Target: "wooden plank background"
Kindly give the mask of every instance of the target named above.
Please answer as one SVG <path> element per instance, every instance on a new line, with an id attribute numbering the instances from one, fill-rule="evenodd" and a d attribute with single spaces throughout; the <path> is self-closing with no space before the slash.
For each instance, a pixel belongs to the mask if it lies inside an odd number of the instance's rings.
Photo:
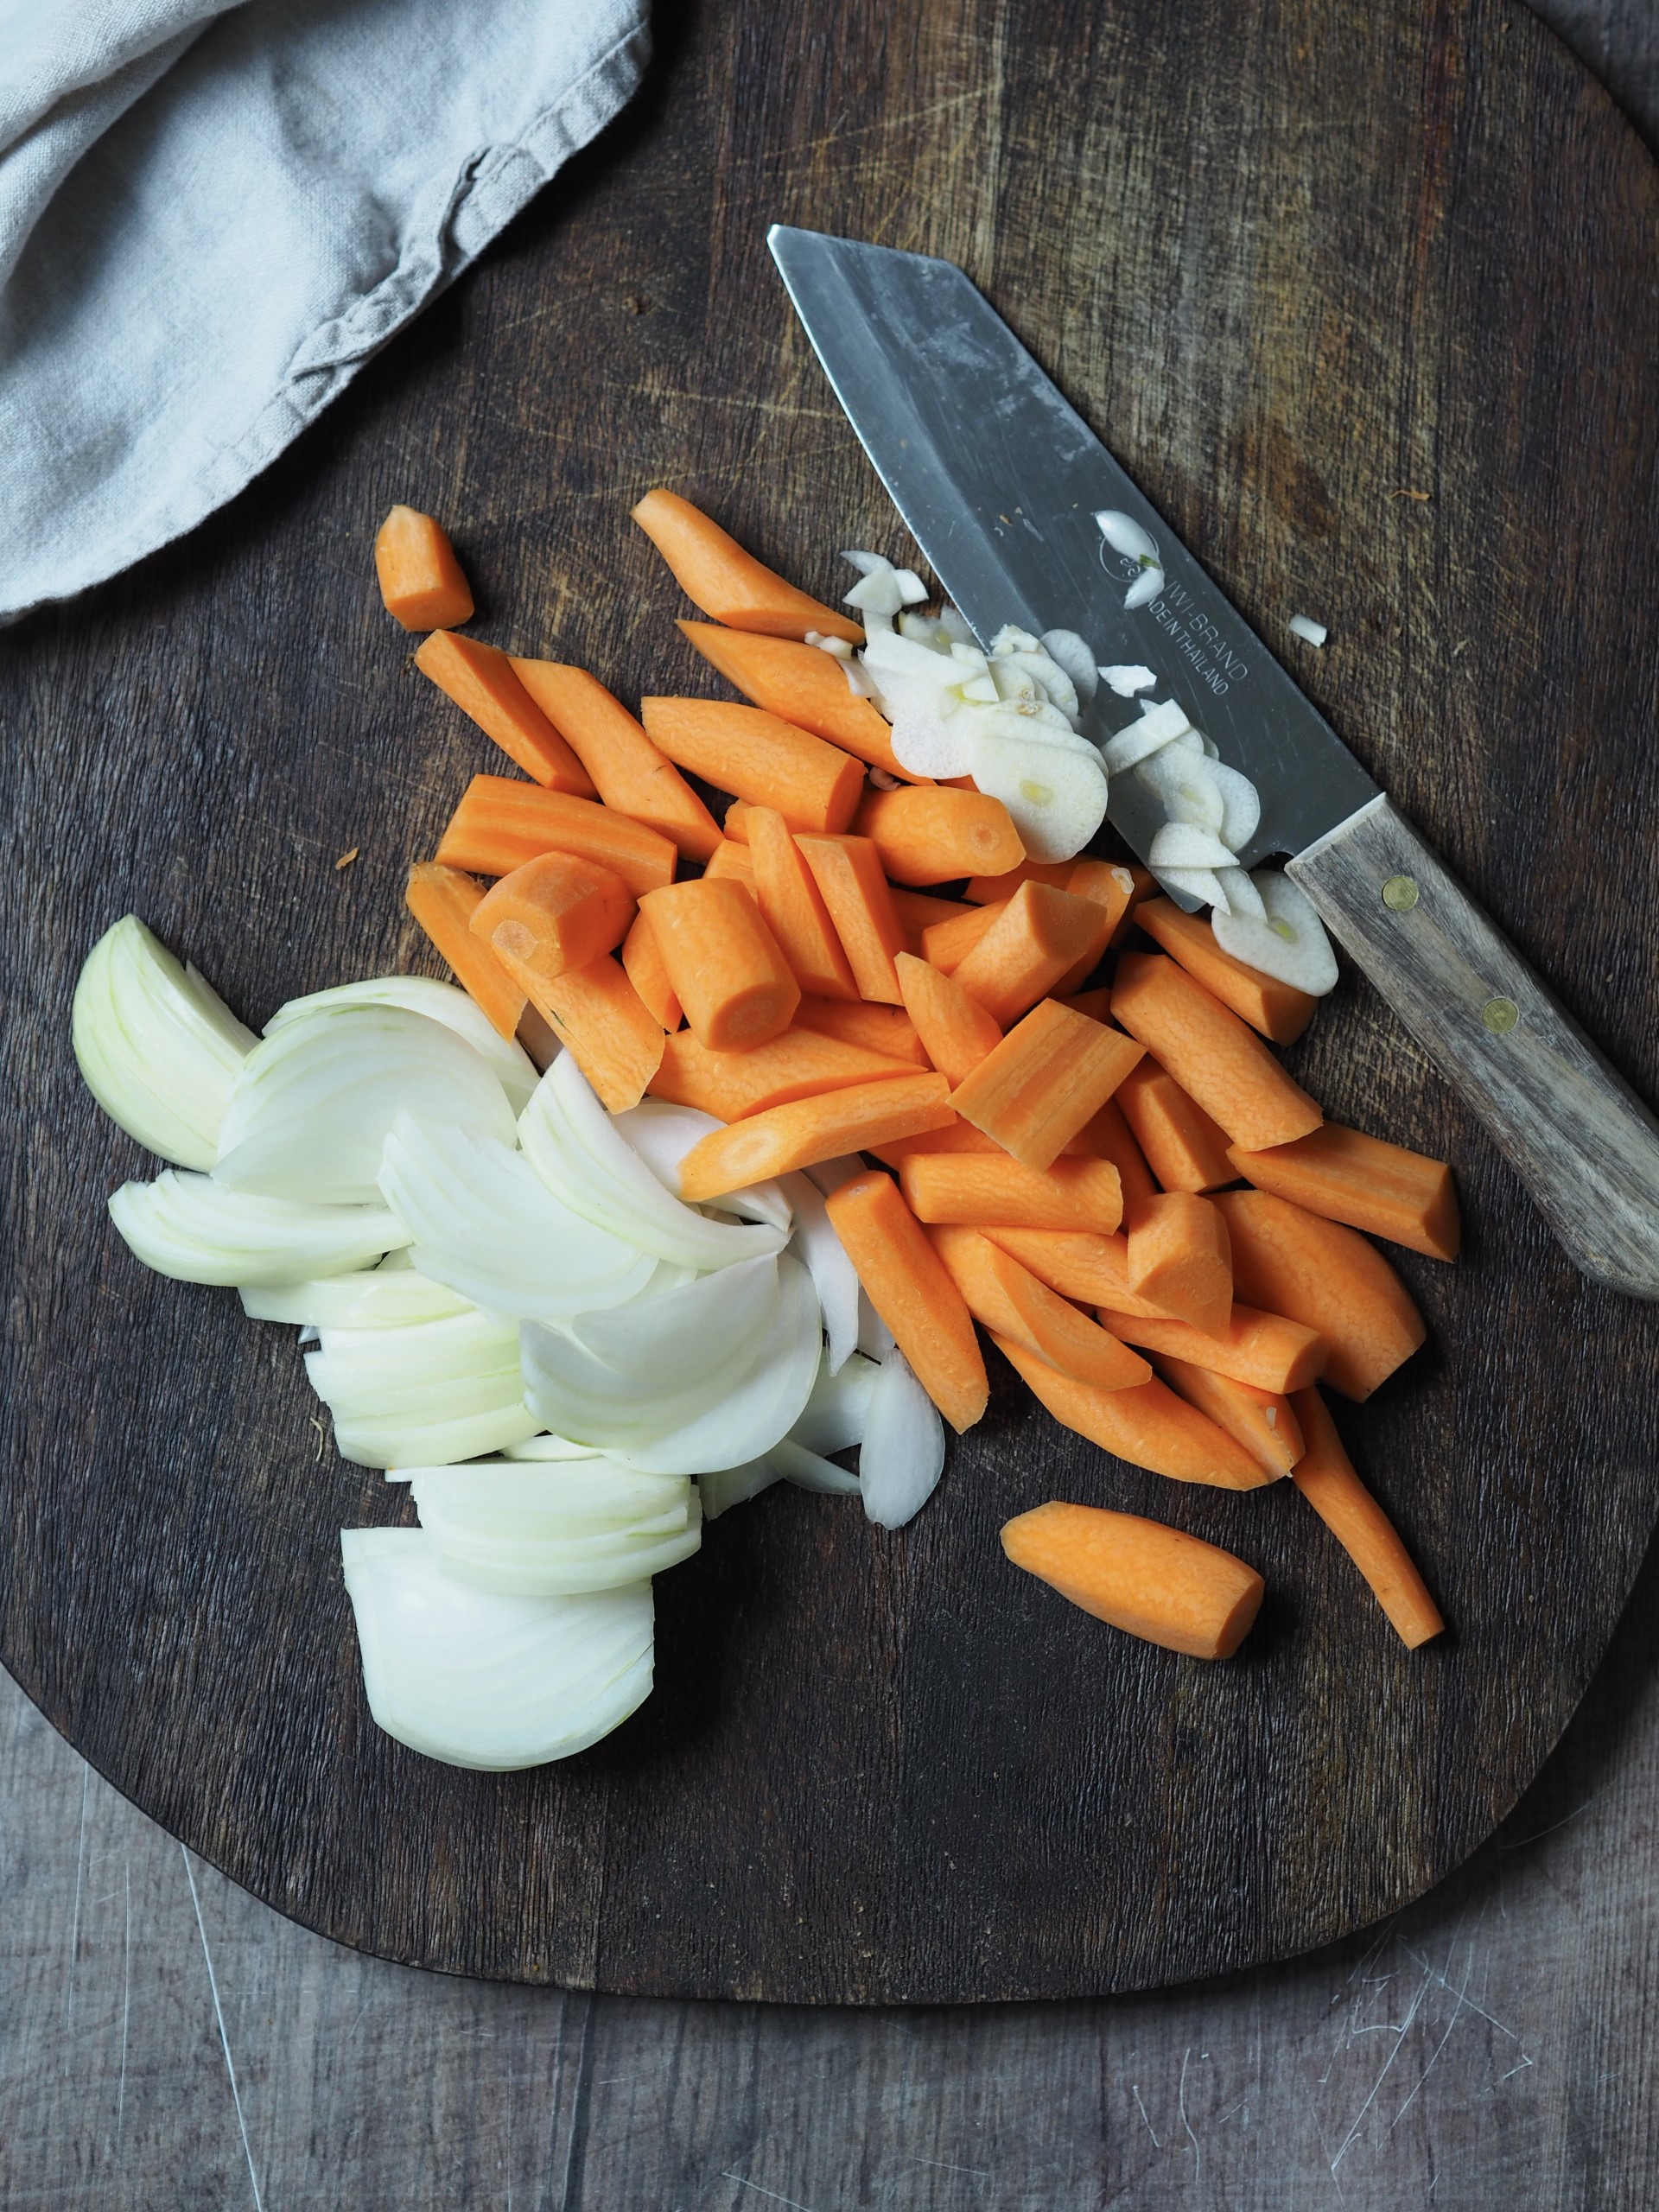
<path id="1" fill-rule="evenodd" d="M 1654 2121 L 1654 1774 L 1659 1764 L 1659 1559 L 1650 1560 L 1603 1674 L 1562 1749 L 1507 1827 L 1456 1878 L 1382 1929 L 1268 1973 L 1123 2003 L 944 2012 L 850 2013 L 569 1997 L 424 1978 L 334 1948 L 279 1919 L 188 1856 L 96 1779 L 8 1684 L 0 1713 L 0 2204 L 335 2206 L 749 2207 L 1062 2208 L 1262 2205 L 1649 2207 L 1659 2196 Z M 1540 0 L 1649 134 L 1659 126 L 1659 29 L 1649 0 Z"/>

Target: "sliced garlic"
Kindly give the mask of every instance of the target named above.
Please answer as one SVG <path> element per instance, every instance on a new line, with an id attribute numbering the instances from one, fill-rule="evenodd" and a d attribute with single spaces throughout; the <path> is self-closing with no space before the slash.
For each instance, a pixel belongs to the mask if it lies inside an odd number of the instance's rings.
<path id="1" fill-rule="evenodd" d="M 1218 906 L 1211 923 L 1217 944 L 1232 957 L 1272 977 L 1318 997 L 1332 990 L 1338 976 L 1336 958 L 1319 918 L 1304 893 L 1280 870 L 1259 869 L 1252 879 L 1267 912 L 1264 921 L 1227 912 Z"/>

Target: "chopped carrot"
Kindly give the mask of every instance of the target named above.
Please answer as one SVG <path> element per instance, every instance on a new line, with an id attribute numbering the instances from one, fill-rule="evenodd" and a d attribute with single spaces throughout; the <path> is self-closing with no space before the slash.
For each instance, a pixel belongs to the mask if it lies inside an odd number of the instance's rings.
<path id="1" fill-rule="evenodd" d="M 500 877 L 546 851 L 574 852 L 614 871 L 635 896 L 673 880 L 677 854 L 671 842 L 660 834 L 591 801 L 498 776 L 474 775 L 443 833 L 436 856 L 439 862 L 482 875 Z"/>
<path id="2" fill-rule="evenodd" d="M 606 688 L 585 669 L 515 656 L 510 664 L 527 693 L 575 751 L 603 803 L 669 837 L 687 858 L 707 861 L 721 840 L 721 831 L 705 805 L 639 722 Z"/>
<path id="3" fill-rule="evenodd" d="M 1015 1158 L 1032 1168 L 1046 1168 L 1103 1105 L 1141 1057 L 1144 1048 L 1123 1033 L 1046 999 L 1036 1006 L 957 1081 L 952 1101 L 959 1115 L 989 1135 Z M 969 1007 L 974 1005 L 959 973 L 957 978 L 936 977 L 935 988 L 956 993 Z M 983 1017 L 994 1031 L 995 1023 L 988 1013 Z"/>
<path id="4" fill-rule="evenodd" d="M 1024 855 L 1024 846 L 1005 804 L 993 797 L 937 787 L 912 786 L 887 791 L 867 786 L 858 809 L 855 829 L 874 842 L 886 874 L 900 884 L 914 886 L 950 881 L 971 873 L 976 863 L 995 861 L 1012 866 Z"/>
<path id="5" fill-rule="evenodd" d="M 1445 1623 L 1397 1532 L 1354 1470 L 1320 1392 L 1312 1387 L 1296 1394 L 1293 1402 L 1307 1446 L 1292 1472 L 1292 1480 L 1335 1535 L 1372 1590 L 1389 1620 L 1408 1647 L 1415 1649 L 1443 1632 Z"/>
<path id="6" fill-rule="evenodd" d="M 957 982 L 1006 1028 L 1030 1009 L 1075 963 L 1081 950 L 1096 939 L 1099 911 L 1091 901 L 1029 882 L 1020 888 L 955 970 Z"/>
<path id="7" fill-rule="evenodd" d="M 1451 1171 L 1446 1164 L 1338 1124 L 1329 1124 L 1287 1144 L 1259 1152 L 1232 1147 L 1230 1161 L 1255 1187 L 1295 1203 L 1310 1211 L 1441 1260 L 1455 1260 L 1459 1246 L 1459 1216 Z"/>
<path id="8" fill-rule="evenodd" d="M 1128 1217 L 1128 1281 L 1134 1295 L 1214 1338 L 1225 1332 L 1232 1307 L 1233 1287 L 1228 1231 L 1223 1217 L 1206 1199 L 1184 1192 L 1143 1198 Z"/>
<path id="9" fill-rule="evenodd" d="M 1128 1238 L 1117 1234 L 988 1226 L 983 1233 L 1062 1295 L 1088 1303 L 1123 1318 L 1167 1319 L 1160 1310 L 1135 1299 L 1127 1288 Z"/>
<path id="10" fill-rule="evenodd" d="M 1317 1379 L 1326 1367 L 1327 1342 L 1320 1333 L 1296 1321 L 1237 1302 L 1236 1298 L 1225 1332 L 1212 1337 L 1179 1319 L 1132 1315 L 1103 1307 L 1096 1310 L 1101 1325 L 1140 1349 L 1179 1358 L 1270 1392 L 1290 1393 Z"/>
<path id="11" fill-rule="evenodd" d="M 1136 1387 L 1110 1391 L 1068 1377 L 1014 1340 L 993 1333 L 993 1340 L 1056 1421 L 1123 1460 L 1172 1479 L 1239 1491 L 1261 1488 L 1271 1478 L 1236 1440 L 1154 1376 Z"/>
<path id="12" fill-rule="evenodd" d="M 1080 1133 L 1084 1147 L 1099 1157 L 1109 1160 L 1118 1169 L 1126 1211 L 1141 1198 L 1152 1194 L 1157 1186 L 1122 1113 L 1119 1098 L 1115 1095 L 1102 1106 Z"/>
<path id="13" fill-rule="evenodd" d="M 869 1147 L 874 1156 L 896 1171 L 909 1153 L 971 1154 L 978 1156 L 1007 1160 L 1011 1157 L 1001 1145 L 966 1121 L 959 1120 L 948 1128 L 897 1141 L 890 1145 Z M 1068 1142 L 1060 1157 L 1099 1158 L 1084 1141 L 1081 1135 Z"/>
<path id="14" fill-rule="evenodd" d="M 906 951 L 897 955 L 896 966 L 906 1008 L 932 1065 L 957 1086 L 1003 1039 L 999 1025 L 950 978 Z"/>
<path id="15" fill-rule="evenodd" d="M 1232 1243 L 1236 1295 L 1320 1332 L 1329 1347 L 1325 1379 L 1343 1395 L 1363 1401 L 1421 1344 L 1427 1332 L 1421 1317 L 1389 1262 L 1359 1234 L 1264 1191 L 1250 1189 L 1221 1193 L 1212 1201 L 1225 1217 Z"/>
<path id="16" fill-rule="evenodd" d="M 1109 949 L 1115 950 L 1121 946 L 1136 922 L 1142 906 L 1160 890 L 1157 880 L 1149 869 L 1137 862 L 1131 861 L 1126 864 L 1133 886 L 1128 903 L 1119 920 L 1109 941 Z"/>
<path id="17" fill-rule="evenodd" d="M 374 556 L 381 595 L 386 609 L 408 632 L 446 630 L 471 620 L 475 608 L 472 593 L 446 533 L 434 518 L 404 505 L 394 505 L 381 524 L 374 543 Z"/>
<path id="18" fill-rule="evenodd" d="M 943 973 L 952 976 L 966 957 L 976 947 L 1007 909 L 1007 900 L 994 905 L 966 909 L 959 914 L 924 927 L 921 937 L 922 956 Z"/>
<path id="19" fill-rule="evenodd" d="M 1008 1560 L 1045 1581 L 1082 1610 L 1140 1639 L 1201 1660 L 1233 1656 L 1256 1618 L 1266 1589 L 1262 1575 L 1234 1555 L 1164 1523 L 1102 1508 L 1052 1501 L 1009 1520 L 1001 1535 Z"/>
<path id="20" fill-rule="evenodd" d="M 683 620 L 677 626 L 704 658 L 756 705 L 906 782 L 927 782 L 903 768 L 892 751 L 890 726 L 868 699 L 854 693 L 838 660 L 816 646 Z"/>
<path id="21" fill-rule="evenodd" d="M 810 630 L 857 645 L 864 640 L 861 626 L 844 614 L 811 598 L 765 566 L 690 502 L 671 491 L 659 487 L 646 494 L 632 511 L 632 518 L 655 544 L 685 594 L 702 613 L 740 631 L 800 639 Z"/>
<path id="22" fill-rule="evenodd" d="M 974 1229 L 938 1225 L 925 1232 L 976 1319 L 992 1332 L 1017 1343 L 1068 1376 L 1109 1390 L 1137 1386 L 1151 1378 L 1151 1366 Z"/>
<path id="23" fill-rule="evenodd" d="M 916 1067 L 929 1071 L 932 1064 L 910 1017 L 901 1006 L 839 1001 L 806 995 L 796 1016 L 796 1027 L 842 1040 L 891 1059 L 908 1062 Z"/>
<path id="24" fill-rule="evenodd" d="M 825 1209 L 868 1297 L 934 1404 L 959 1434 L 981 1419 L 988 1399 L 988 1382 L 971 1317 L 963 1296 L 889 1177 L 874 1172 L 848 1181 L 827 1198 Z"/>
<path id="25" fill-rule="evenodd" d="M 726 839 L 747 845 L 749 842 L 748 819 L 754 809 L 748 802 L 734 798 L 728 808 L 721 826 L 722 835 Z"/>
<path id="26" fill-rule="evenodd" d="M 648 916 L 638 913 L 623 942 L 620 955 L 624 969 L 640 997 L 666 1032 L 678 1031 L 683 1019 L 683 1010 L 671 987 Z"/>
<path id="27" fill-rule="evenodd" d="M 803 992 L 819 998 L 853 1002 L 858 995 L 852 971 L 815 880 L 784 816 L 774 809 L 757 805 L 743 807 L 745 833 L 753 865 L 754 896 Z"/>
<path id="28" fill-rule="evenodd" d="M 848 959 L 861 998 L 897 1007 L 902 1001 L 894 961 L 905 941 L 875 847 L 869 839 L 852 835 L 798 835 L 798 843 L 811 871 Z"/>
<path id="29" fill-rule="evenodd" d="M 1323 1118 L 1319 1106 L 1285 1072 L 1255 1032 L 1171 959 L 1162 955 L 1126 954 L 1120 958 L 1113 984 L 1113 1014 L 1118 1023 L 1141 1039 L 1172 1077 L 1236 1143 L 1258 1149 L 1289 1141 L 1319 1127 Z"/>
<path id="30" fill-rule="evenodd" d="M 702 1046 L 689 1028 L 670 1034 L 652 1088 L 652 1095 L 667 1102 L 691 1106 L 730 1122 L 832 1090 L 915 1074 L 912 1063 L 886 1058 L 848 1042 L 796 1027 L 765 1045 L 739 1052 L 714 1052 Z"/>
<path id="31" fill-rule="evenodd" d="M 647 696 L 640 704 L 646 734 L 667 757 L 721 790 L 733 791 L 741 801 L 777 810 L 793 830 L 843 831 L 852 822 L 866 785 L 864 765 L 850 754 L 764 709 L 720 700 Z"/>
<path id="32" fill-rule="evenodd" d="M 740 883 L 753 891 L 754 881 L 753 857 L 747 846 L 730 840 L 721 840 L 704 868 L 704 880 L 730 880 Z"/>
<path id="33" fill-rule="evenodd" d="M 1027 858 L 1002 873 L 975 874 L 966 884 L 963 897 L 974 905 L 1002 905 L 1027 881 L 1036 881 L 1053 889 L 1065 890 L 1076 862 L 1071 861 L 1046 864 Z"/>
<path id="34" fill-rule="evenodd" d="M 894 909 L 905 937 L 905 949 L 915 957 L 925 957 L 924 934 L 927 928 L 957 918 L 969 911 L 959 901 L 941 899 L 893 885 L 890 889 Z"/>
<path id="35" fill-rule="evenodd" d="M 423 642 L 414 656 L 415 664 L 536 782 L 551 791 L 588 799 L 594 798 L 594 786 L 576 755 L 526 691 L 506 654 L 475 639 L 436 629 Z"/>
<path id="36" fill-rule="evenodd" d="M 1085 898 L 1098 909 L 1096 931 L 1071 968 L 1053 986 L 1058 996 L 1075 992 L 1096 969 L 1130 907 L 1135 882 L 1128 868 L 1102 860 L 1087 859 L 1075 861 L 1064 887 L 1070 896 Z"/>
<path id="37" fill-rule="evenodd" d="M 767 926 L 751 893 L 741 883 L 705 877 L 645 893 L 640 907 L 649 917 L 662 962 L 692 1033 L 709 1051 L 741 1051 L 767 1043 L 789 1027 L 802 995 L 777 940 Z"/>
<path id="38" fill-rule="evenodd" d="M 543 978 L 510 956 L 501 956 L 511 975 L 522 983 L 532 1004 L 569 1051 L 607 1111 L 620 1113 L 639 1104 L 657 1072 L 665 1041 L 663 1027 L 640 998 L 617 959 L 606 953 L 584 968 L 567 970 L 556 977 Z"/>
<path id="39" fill-rule="evenodd" d="M 636 914 L 635 899 L 615 872 L 576 855 L 554 851 L 537 857 L 498 880 L 480 901 L 471 918 L 470 930 L 500 955 L 511 955 L 544 979 L 589 963 L 620 944 Z"/>
<path id="40" fill-rule="evenodd" d="M 404 903 L 462 985 L 503 1037 L 512 1038 L 524 1011 L 526 993 L 508 974 L 490 946 L 471 935 L 470 918 L 485 893 L 470 874 L 432 861 L 410 867 Z"/>
<path id="41" fill-rule="evenodd" d="M 1182 1397 L 1208 1416 L 1252 1454 L 1270 1477 L 1278 1478 L 1288 1473 L 1304 1452 L 1302 1433 L 1288 1395 L 1260 1389 L 1176 1358 L 1163 1355 L 1156 1361 L 1159 1372 Z"/>
<path id="42" fill-rule="evenodd" d="M 1104 1022 L 1109 1016 L 1110 991 L 1103 987 L 1071 994 L 1054 993 L 1058 1002 L 1096 1021 Z"/>
<path id="43" fill-rule="evenodd" d="M 1117 1102 L 1153 1173 L 1165 1192 L 1206 1192 L 1238 1180 L 1240 1173 L 1229 1155 L 1225 1135 L 1154 1059 L 1147 1058 L 1131 1072 L 1118 1093 Z"/>
<path id="44" fill-rule="evenodd" d="M 1040 1171 L 1006 1156 L 911 1154 L 899 1170 L 906 1199 L 920 1221 L 978 1227 L 1090 1230 L 1102 1234 L 1116 1230 L 1121 1217 L 1121 1192 L 1116 1169 L 1108 1162 L 1080 1157 L 1062 1158 Z"/>
<path id="45" fill-rule="evenodd" d="M 1222 949 L 1205 915 L 1187 913 L 1167 898 L 1152 898 L 1137 906 L 1134 920 L 1215 997 L 1260 1033 L 1278 1044 L 1290 1044 L 1304 1033 L 1319 1003 L 1319 999 L 1246 965 Z"/>
<path id="46" fill-rule="evenodd" d="M 946 1124 L 950 1116 L 945 1078 L 918 1072 L 825 1091 L 754 1114 L 702 1138 L 681 1163 L 679 1195 L 689 1203 L 707 1202 L 735 1189 L 857 1151 L 864 1146 Z"/>

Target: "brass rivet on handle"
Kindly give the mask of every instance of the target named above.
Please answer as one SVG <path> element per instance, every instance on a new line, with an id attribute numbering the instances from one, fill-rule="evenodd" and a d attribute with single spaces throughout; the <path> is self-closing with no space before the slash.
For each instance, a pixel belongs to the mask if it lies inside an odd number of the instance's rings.
<path id="1" fill-rule="evenodd" d="M 1384 905 L 1395 912 L 1404 912 L 1414 906 L 1419 898 L 1419 890 L 1414 880 L 1406 874 L 1396 874 L 1388 879 L 1382 886 L 1381 895 Z"/>
<path id="2" fill-rule="evenodd" d="M 1513 1030 L 1520 1019 L 1519 1009 L 1516 1002 L 1506 997 L 1496 996 L 1484 1002 L 1480 1010 L 1480 1017 L 1484 1028 L 1495 1034 L 1504 1034 Z"/>

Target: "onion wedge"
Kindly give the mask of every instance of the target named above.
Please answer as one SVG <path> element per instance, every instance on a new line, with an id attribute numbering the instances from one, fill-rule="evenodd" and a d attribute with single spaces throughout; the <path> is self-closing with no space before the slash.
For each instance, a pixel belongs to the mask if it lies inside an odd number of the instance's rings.
<path id="1" fill-rule="evenodd" d="M 891 1529 L 905 1525 L 925 1503 L 939 1479 L 944 1460 L 944 1440 L 942 1419 L 901 1353 L 896 1350 L 883 1361 L 872 1388 L 860 1457 L 860 1484 L 868 1519 Z"/>
<path id="2" fill-rule="evenodd" d="M 168 1168 L 151 1184 L 129 1182 L 107 1202 L 113 1224 L 135 1255 L 149 1268 L 175 1280 L 226 1287 L 290 1284 L 368 1268 L 385 1252 L 410 1243 L 410 1232 L 385 1207 L 306 1204 L 229 1190 L 207 1175 Z"/>

